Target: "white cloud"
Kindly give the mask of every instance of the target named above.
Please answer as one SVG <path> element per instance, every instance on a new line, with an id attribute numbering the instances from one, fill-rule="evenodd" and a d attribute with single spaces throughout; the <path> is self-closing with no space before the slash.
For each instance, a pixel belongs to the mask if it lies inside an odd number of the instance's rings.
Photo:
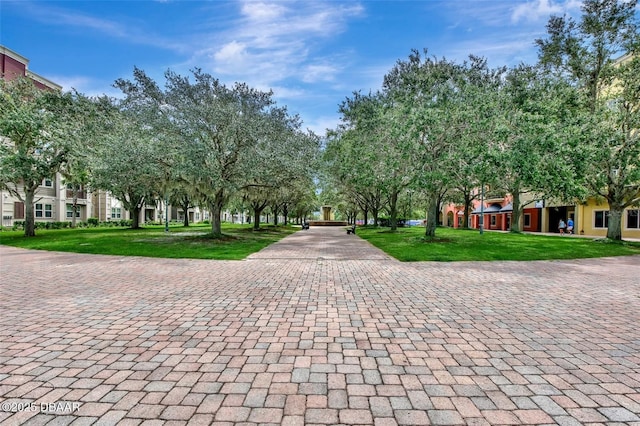
<path id="1" fill-rule="evenodd" d="M 312 131 L 316 134 L 321 136 L 325 136 L 327 129 L 336 129 L 340 121 L 340 115 L 336 114 L 332 116 L 320 116 L 316 117 L 312 120 L 303 123 L 303 127 Z"/>
<path id="2" fill-rule="evenodd" d="M 224 33 L 217 32 L 205 37 L 209 46 L 204 46 L 190 61 L 195 64 L 209 63 L 207 68 L 224 78 L 230 75 L 233 79 L 245 81 L 252 85 L 273 87 L 290 78 L 306 83 L 312 83 L 322 81 L 333 81 L 340 70 L 334 63 L 331 56 L 340 54 L 335 52 L 323 55 L 318 53 L 325 42 L 344 32 L 350 19 L 361 15 L 363 8 L 357 2 L 344 5 L 333 3 L 305 1 L 286 2 L 250 1 L 245 0 L 240 3 L 239 11 L 240 16 Z"/>
<path id="3" fill-rule="evenodd" d="M 281 16 L 286 12 L 286 8 L 278 4 L 269 4 L 262 2 L 255 2 L 250 1 L 243 3 L 241 10 L 242 14 L 248 18 L 249 20 L 257 22 L 274 20 Z"/>
<path id="4" fill-rule="evenodd" d="M 552 0 L 535 0 L 517 6 L 515 7 L 511 16 L 511 20 L 513 23 L 517 23 L 523 20 L 534 22 L 542 20 L 546 21 L 551 15 L 557 15 L 577 9 L 581 6 L 582 2 L 579 0 L 568 0 L 563 4 L 557 3 Z"/>
<path id="5" fill-rule="evenodd" d="M 328 82 L 329 81 L 333 81 L 338 70 L 335 66 L 333 66 L 326 64 L 313 64 L 306 66 L 303 70 L 302 80 L 307 83 L 312 83 L 322 81 Z"/>
<path id="6" fill-rule="evenodd" d="M 234 64 L 242 63 L 245 57 L 247 56 L 246 51 L 246 45 L 238 42 L 234 40 L 229 43 L 225 44 L 222 48 L 215 52 L 213 56 L 217 62 L 224 62 Z"/>

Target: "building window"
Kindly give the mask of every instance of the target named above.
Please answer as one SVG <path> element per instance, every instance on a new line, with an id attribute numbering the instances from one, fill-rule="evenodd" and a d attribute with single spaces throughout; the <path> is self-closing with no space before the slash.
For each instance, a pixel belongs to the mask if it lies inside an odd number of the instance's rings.
<path id="1" fill-rule="evenodd" d="M 523 226 L 529 228 L 531 225 L 531 214 L 524 214 L 524 222 Z"/>
<path id="2" fill-rule="evenodd" d="M 73 205 L 71 204 L 66 204 L 66 217 L 71 219 L 72 217 L 73 219 Z M 80 218 L 80 206 L 77 207 L 76 214 L 75 213 L 76 218 Z"/>
<path id="3" fill-rule="evenodd" d="M 627 210 L 627 229 L 640 229 L 640 209 L 634 209 L 632 210 Z"/>
<path id="4" fill-rule="evenodd" d="M 594 214 L 595 218 L 595 222 L 594 227 L 597 228 L 607 228 L 608 226 L 609 211 L 595 211 Z"/>
<path id="5" fill-rule="evenodd" d="M 195 220 L 198 221 L 200 220 L 200 214 L 201 213 L 197 212 L 195 214 Z"/>
<path id="6" fill-rule="evenodd" d="M 491 227 L 492 226 L 496 226 L 496 215 L 491 215 L 490 220 Z"/>
<path id="7" fill-rule="evenodd" d="M 111 209 L 111 218 L 114 219 L 119 219 L 122 217 L 121 208 L 115 208 L 115 207 Z"/>
<path id="8" fill-rule="evenodd" d="M 53 187 L 53 180 L 50 178 L 45 178 L 43 182 L 43 184 L 45 187 L 49 187 L 49 188 Z"/>
<path id="9" fill-rule="evenodd" d="M 39 203 L 35 205 L 35 217 L 38 218 L 51 218 L 53 217 L 52 212 L 52 205 L 50 204 L 39 204 Z"/>

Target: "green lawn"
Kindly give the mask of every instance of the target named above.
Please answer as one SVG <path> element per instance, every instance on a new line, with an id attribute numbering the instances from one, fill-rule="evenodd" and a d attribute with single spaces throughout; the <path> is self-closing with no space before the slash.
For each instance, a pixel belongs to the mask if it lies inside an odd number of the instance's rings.
<path id="1" fill-rule="evenodd" d="M 0 231 L 0 244 L 32 249 L 84 253 L 173 258 L 187 258 L 239 260 L 296 231 L 297 228 L 285 227 L 263 226 L 260 231 L 253 231 L 250 225 L 239 225 L 223 224 L 223 237 L 219 239 L 210 238 L 211 225 L 198 225 L 185 228 L 181 226 L 172 226 L 169 233 L 165 233 L 163 226 L 150 226 L 137 230 L 122 228 L 98 228 L 43 230 L 36 230 L 36 238 L 25 238 L 22 231 Z"/>
<path id="2" fill-rule="evenodd" d="M 386 228 L 376 228 L 362 227 L 357 230 L 359 236 L 401 261 L 467 261 L 482 260 L 486 261 L 499 260 L 545 260 L 602 257 L 640 254 L 640 243 L 612 243 L 583 238 L 491 232 L 486 232 L 481 236 L 477 230 L 459 230 L 448 228 L 437 228 L 435 241 L 425 241 L 423 227 L 399 228 L 395 233 Z"/>

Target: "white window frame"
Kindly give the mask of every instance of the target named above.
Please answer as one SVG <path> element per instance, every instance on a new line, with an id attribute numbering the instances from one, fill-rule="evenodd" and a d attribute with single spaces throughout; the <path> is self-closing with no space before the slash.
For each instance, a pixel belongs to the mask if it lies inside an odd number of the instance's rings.
<path id="1" fill-rule="evenodd" d="M 111 210 L 111 214 L 110 218 L 113 219 L 121 219 L 122 217 L 122 209 L 119 207 L 112 207 Z"/>
<path id="2" fill-rule="evenodd" d="M 73 217 L 73 205 L 71 204 L 66 204 L 66 216 L 68 219 L 72 219 Z M 76 218 L 80 218 L 81 216 L 81 209 L 79 205 L 78 208 L 76 210 Z"/>
<path id="3" fill-rule="evenodd" d="M 52 218 L 53 216 L 53 208 L 52 204 L 35 203 L 34 213 L 36 218 Z"/>
<path id="4" fill-rule="evenodd" d="M 51 178 L 45 178 L 43 181 L 43 186 L 48 188 L 52 188 L 53 186 L 53 179 Z"/>
<path id="5" fill-rule="evenodd" d="M 593 213 L 593 225 L 594 229 L 608 229 L 609 210 L 595 210 Z M 597 223 L 597 214 L 602 212 L 603 216 L 603 225 L 605 226 L 598 226 Z"/>
<path id="6" fill-rule="evenodd" d="M 525 213 L 523 216 L 523 227 L 531 227 L 531 214 L 529 213 Z"/>
<path id="7" fill-rule="evenodd" d="M 626 212 L 625 217 L 625 221 L 626 229 L 631 230 L 640 230 L 640 209 L 627 209 Z M 629 219 L 631 212 L 636 212 L 637 220 L 636 218 L 637 222 L 636 227 L 630 227 L 629 224 Z"/>

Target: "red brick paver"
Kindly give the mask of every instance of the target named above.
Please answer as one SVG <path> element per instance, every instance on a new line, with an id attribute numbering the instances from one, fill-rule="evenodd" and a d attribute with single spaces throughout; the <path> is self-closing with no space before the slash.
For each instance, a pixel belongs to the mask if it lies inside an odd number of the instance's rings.
<path id="1" fill-rule="evenodd" d="M 297 233 L 241 262 L 131 258 L 30 251 L 0 246 L 0 424 L 337 424 L 389 425 L 420 424 L 640 424 L 640 257 L 541 262 L 399 263 L 341 228 L 315 228 Z"/>

